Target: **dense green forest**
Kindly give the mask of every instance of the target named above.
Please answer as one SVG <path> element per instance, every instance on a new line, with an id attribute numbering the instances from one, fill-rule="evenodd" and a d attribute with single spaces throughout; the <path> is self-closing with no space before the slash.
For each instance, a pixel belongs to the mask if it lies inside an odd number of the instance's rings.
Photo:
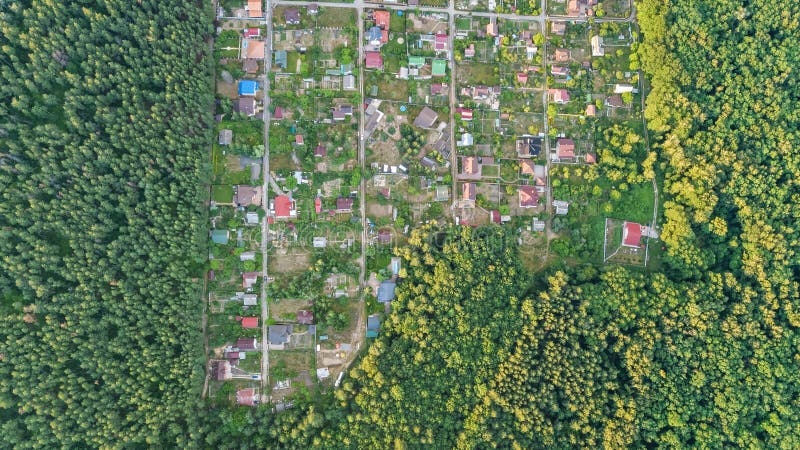
<path id="1" fill-rule="evenodd" d="M 433 448 L 540 448 L 709 447 L 800 448 L 800 316 L 798 203 L 800 86 L 794 69 L 800 65 L 800 5 L 787 0 L 637 1 L 643 43 L 638 50 L 650 87 L 646 115 L 659 160 L 656 169 L 663 178 L 663 239 L 667 249 L 662 274 L 623 268 L 556 265 L 537 275 L 524 272 L 517 256 L 515 234 L 496 226 L 478 229 L 428 226 L 414 231 L 407 247 L 396 250 L 408 272 L 377 338 L 335 391 L 296 398 L 293 409 L 277 415 L 264 408 L 219 408 L 208 412 L 199 397 L 203 366 L 197 282 L 204 238 L 201 181 L 209 142 L 211 97 L 206 58 L 207 3 L 164 0 L 58 2 L 26 0 L 0 5 L 0 335 L 0 447 L 7 448 Z"/>
<path id="2" fill-rule="evenodd" d="M 209 2 L 166 0 L 19 0 L 0 4 L 0 324 L 0 448 L 185 448 L 197 437 L 203 367 L 200 321 L 198 256 L 205 239 L 201 178 L 211 137 L 211 88 L 206 56 L 210 19 Z"/>

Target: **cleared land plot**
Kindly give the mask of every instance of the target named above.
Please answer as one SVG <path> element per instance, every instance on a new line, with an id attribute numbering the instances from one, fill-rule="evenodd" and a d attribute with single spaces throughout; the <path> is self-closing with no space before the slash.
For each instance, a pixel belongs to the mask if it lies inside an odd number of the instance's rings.
<path id="1" fill-rule="evenodd" d="M 459 65 L 457 69 L 457 78 L 460 84 L 472 84 L 493 86 L 499 84 L 499 76 L 496 70 L 497 66 L 493 64 L 473 62 L 472 63 Z"/>
<path id="2" fill-rule="evenodd" d="M 298 310 L 310 310 L 312 306 L 309 300 L 301 299 L 280 299 L 270 303 L 270 317 L 278 323 L 296 323 L 296 314 Z"/>
<path id="3" fill-rule="evenodd" d="M 351 26 L 356 23 L 356 13 L 355 9 L 347 8 L 332 8 L 323 6 L 320 11 L 317 17 L 317 27 L 322 28 L 328 27 L 333 28 L 343 28 L 349 26 Z"/>

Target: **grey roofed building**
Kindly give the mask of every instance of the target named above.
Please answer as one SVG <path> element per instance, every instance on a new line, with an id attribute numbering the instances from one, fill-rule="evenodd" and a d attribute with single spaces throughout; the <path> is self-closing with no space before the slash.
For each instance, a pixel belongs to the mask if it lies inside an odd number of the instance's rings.
<path id="1" fill-rule="evenodd" d="M 327 239 L 324 237 L 313 237 L 313 247 L 316 248 L 325 248 L 327 244 Z"/>
<path id="2" fill-rule="evenodd" d="M 438 118 L 438 114 L 427 106 L 422 109 L 422 110 L 414 121 L 413 125 L 422 128 L 432 128 Z"/>
<path id="3" fill-rule="evenodd" d="M 300 24 L 300 13 L 298 8 L 287 8 L 284 12 L 284 17 L 285 23 L 290 24 Z"/>
<path id="4" fill-rule="evenodd" d="M 290 336 L 292 332 L 292 325 L 269 325 L 268 328 L 268 341 L 270 345 L 282 345 L 288 343 Z"/>
<path id="5" fill-rule="evenodd" d="M 558 215 L 564 215 L 568 214 L 569 203 L 565 201 L 557 200 L 553 200 L 552 204 L 555 208 L 555 214 Z"/>
<path id="6" fill-rule="evenodd" d="M 283 70 L 287 68 L 287 52 L 284 50 L 276 50 L 274 53 L 274 63 L 276 66 L 280 66 Z"/>
<path id="7" fill-rule="evenodd" d="M 258 213 L 254 212 L 248 212 L 245 217 L 246 223 L 249 225 L 255 225 L 259 223 L 259 218 Z"/>
<path id="8" fill-rule="evenodd" d="M 377 301 L 383 303 L 389 302 L 395 298 L 396 283 L 392 281 L 383 281 L 380 285 L 378 290 Z"/>
<path id="9" fill-rule="evenodd" d="M 368 315 L 367 325 L 366 338 L 373 338 L 377 337 L 380 326 L 380 318 L 376 315 Z"/>
<path id="10" fill-rule="evenodd" d="M 445 201 L 449 201 L 450 197 L 449 187 L 445 185 L 437 185 L 436 188 L 435 200 L 438 202 Z"/>
<path id="11" fill-rule="evenodd" d="M 421 165 L 428 168 L 434 169 L 438 167 L 438 166 L 435 161 L 427 157 L 423 157 L 420 161 Z"/>
<path id="12" fill-rule="evenodd" d="M 248 306 L 253 306 L 257 305 L 258 298 L 257 294 L 247 294 L 243 295 L 243 305 Z"/>
<path id="13" fill-rule="evenodd" d="M 233 108 L 234 112 L 241 113 L 250 116 L 254 116 L 255 112 L 256 100 L 251 97 L 249 98 L 242 98 L 236 99 L 233 103 Z"/>
<path id="14" fill-rule="evenodd" d="M 245 72 L 250 73 L 257 73 L 258 69 L 258 63 L 256 59 L 252 58 L 246 58 L 243 62 L 242 68 Z"/>
<path id="15" fill-rule="evenodd" d="M 351 74 L 350 74 L 343 76 L 343 89 L 346 90 L 354 90 L 356 89 L 355 84 L 355 76 Z"/>
<path id="16" fill-rule="evenodd" d="M 229 129 L 223 129 L 219 131 L 218 140 L 218 144 L 221 145 L 229 145 L 232 143 L 233 131 Z"/>

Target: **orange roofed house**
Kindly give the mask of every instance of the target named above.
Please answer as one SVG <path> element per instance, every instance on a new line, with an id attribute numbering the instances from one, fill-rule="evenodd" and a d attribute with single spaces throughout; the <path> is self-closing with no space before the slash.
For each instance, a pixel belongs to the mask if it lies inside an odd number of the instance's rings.
<path id="1" fill-rule="evenodd" d="M 376 25 L 383 29 L 388 29 L 390 25 L 390 15 L 389 11 L 383 10 L 374 11 L 373 16 Z"/>
<path id="2" fill-rule="evenodd" d="M 252 18 L 259 17 L 263 17 L 262 6 L 262 0 L 248 0 L 247 4 L 248 16 Z"/>

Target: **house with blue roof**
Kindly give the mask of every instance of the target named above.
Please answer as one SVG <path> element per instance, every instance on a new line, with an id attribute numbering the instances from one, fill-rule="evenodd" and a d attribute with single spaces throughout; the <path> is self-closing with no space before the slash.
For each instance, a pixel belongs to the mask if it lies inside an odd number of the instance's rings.
<path id="1" fill-rule="evenodd" d="M 239 80 L 238 93 L 241 96 L 255 96 L 258 91 L 258 83 L 253 80 Z"/>
<path id="2" fill-rule="evenodd" d="M 373 27 L 367 30 L 367 38 L 371 45 L 381 45 L 382 36 L 382 32 L 381 28 L 377 26 L 373 26 Z"/>
<path id="3" fill-rule="evenodd" d="M 227 230 L 216 229 L 211 231 L 211 238 L 213 243 L 223 245 L 227 244 L 229 239 L 229 231 Z"/>
<path id="4" fill-rule="evenodd" d="M 391 301 L 395 298 L 395 294 L 396 284 L 394 281 L 388 281 L 388 280 L 381 283 L 378 290 L 377 301 L 381 303 L 387 303 Z"/>
<path id="5" fill-rule="evenodd" d="M 380 326 L 380 319 L 377 315 L 373 314 L 373 315 L 368 316 L 367 324 L 366 337 L 369 338 L 373 338 L 377 337 Z"/>

